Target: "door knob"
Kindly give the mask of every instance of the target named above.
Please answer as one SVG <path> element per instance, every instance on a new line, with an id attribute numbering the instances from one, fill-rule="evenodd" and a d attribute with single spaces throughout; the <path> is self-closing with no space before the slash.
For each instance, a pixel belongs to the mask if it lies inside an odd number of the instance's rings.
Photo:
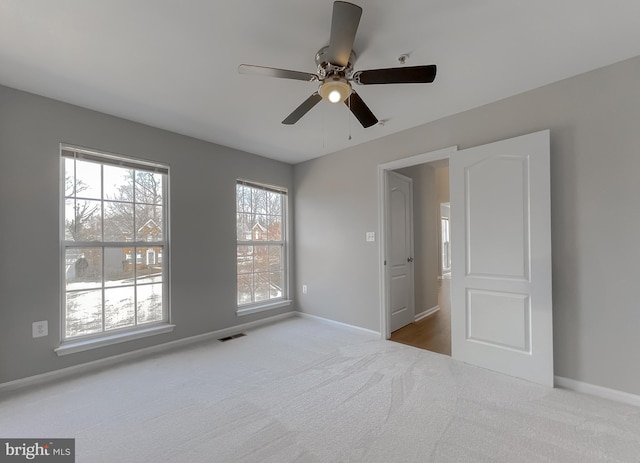
<path id="1" fill-rule="evenodd" d="M 408 257 L 407 260 L 407 262 L 412 262 L 414 261 L 413 257 Z"/>

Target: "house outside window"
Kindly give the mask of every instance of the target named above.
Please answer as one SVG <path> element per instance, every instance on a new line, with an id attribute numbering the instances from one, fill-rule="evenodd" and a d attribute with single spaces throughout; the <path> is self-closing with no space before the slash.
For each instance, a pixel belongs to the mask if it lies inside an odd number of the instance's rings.
<path id="1" fill-rule="evenodd" d="M 286 189 L 242 180 L 238 180 L 236 187 L 237 213 L 237 301 L 239 311 L 244 308 L 258 307 L 287 299 L 287 264 L 286 227 L 287 193 Z"/>
<path id="2" fill-rule="evenodd" d="M 155 256 L 165 256 L 168 248 L 167 229 L 167 204 L 168 166 L 67 146 L 62 146 L 62 179 L 63 183 L 61 232 L 62 246 L 62 328 L 63 340 L 98 337 L 168 322 L 168 264 Z"/>

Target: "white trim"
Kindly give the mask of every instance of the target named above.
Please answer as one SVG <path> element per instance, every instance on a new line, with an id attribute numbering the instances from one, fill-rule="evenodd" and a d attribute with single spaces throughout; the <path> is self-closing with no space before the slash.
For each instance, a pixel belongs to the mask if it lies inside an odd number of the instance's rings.
<path id="1" fill-rule="evenodd" d="M 432 315 L 436 313 L 440 310 L 440 307 L 441 306 L 437 305 L 433 307 L 422 312 L 423 313 L 417 314 L 415 316 L 415 321 L 417 322 Z"/>
<path id="2" fill-rule="evenodd" d="M 299 317 L 312 319 L 320 321 L 326 323 L 340 326 L 361 331 L 378 336 L 381 334 L 376 331 L 345 323 L 314 315 L 306 313 L 300 312 L 295 312 Z"/>
<path id="3" fill-rule="evenodd" d="M 59 357 L 120 343 L 140 339 L 147 337 L 172 332 L 176 325 L 168 324 L 161 324 L 129 331 L 100 336 L 95 338 L 67 341 L 62 342 L 60 346 L 53 350 Z"/>
<path id="4" fill-rule="evenodd" d="M 113 166 L 124 166 L 140 170 L 144 170 L 157 173 L 168 175 L 170 166 L 164 163 L 117 153 L 114 153 L 91 148 L 82 147 L 80 146 L 62 142 L 60 145 L 60 151 L 61 157 L 71 158 L 73 159 L 78 158 L 83 159 L 82 153 L 106 159 L 109 164 Z M 62 151 L 73 153 L 73 156 L 64 155 Z"/>
<path id="5" fill-rule="evenodd" d="M 252 306 L 244 308 L 238 308 L 236 312 L 238 316 L 244 316 L 265 311 L 291 306 L 293 300 L 279 300 L 281 301 L 269 302 L 256 306 Z"/>
<path id="6" fill-rule="evenodd" d="M 129 360 L 133 360 L 148 355 L 164 352 L 209 339 L 216 339 L 232 335 L 242 331 L 251 329 L 290 317 L 295 316 L 297 312 L 293 311 L 219 330 L 164 343 L 85 363 L 4 383 L 0 383 L 0 393 L 40 384 L 49 381 L 65 378 L 75 374 L 79 374 L 100 368 L 100 369 Z"/>
<path id="7" fill-rule="evenodd" d="M 388 300 L 389 296 L 386 286 L 386 268 L 384 264 L 386 257 L 386 225 L 385 216 L 387 207 L 386 204 L 386 171 L 417 165 L 450 158 L 451 154 L 457 151 L 457 144 L 449 147 L 392 161 L 378 165 L 378 235 L 380 238 L 378 242 L 379 250 L 379 289 L 380 311 L 380 334 L 383 339 L 389 339 L 391 334 L 390 329 L 390 314 L 388 310 L 389 304 Z"/>
<path id="8" fill-rule="evenodd" d="M 554 380 L 555 387 L 570 390 L 575 392 L 582 393 L 626 404 L 640 407 L 640 395 L 633 394 L 617 390 L 595 385 L 571 379 L 558 376 L 554 376 Z"/>
<path id="9" fill-rule="evenodd" d="M 453 145 L 448 147 L 421 154 L 415 155 L 400 159 L 383 163 L 378 166 L 378 169 L 389 170 L 394 170 L 421 164 L 428 163 L 449 158 L 450 154 L 458 150 L 458 145 Z"/>

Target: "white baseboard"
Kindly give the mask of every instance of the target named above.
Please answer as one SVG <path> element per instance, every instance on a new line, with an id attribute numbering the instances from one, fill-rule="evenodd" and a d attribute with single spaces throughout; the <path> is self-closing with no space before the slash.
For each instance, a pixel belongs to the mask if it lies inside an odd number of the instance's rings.
<path id="1" fill-rule="evenodd" d="M 617 390 L 595 385 L 571 379 L 558 376 L 554 376 L 554 380 L 555 386 L 561 388 L 571 390 L 577 392 L 591 395 L 610 400 L 640 407 L 640 395 L 633 394 Z"/>
<path id="2" fill-rule="evenodd" d="M 415 315 L 415 322 L 417 322 L 439 311 L 441 306 L 437 305 L 433 307 L 424 311 L 419 314 Z"/>
<path id="3" fill-rule="evenodd" d="M 64 378 L 73 375 L 113 365 L 121 362 L 152 354 L 163 352 L 209 339 L 218 339 L 280 320 L 296 316 L 296 312 L 292 311 L 263 319 L 238 325 L 231 327 L 185 338 L 105 358 L 77 365 L 0 384 L 0 393 L 40 384 L 49 381 Z"/>
<path id="4" fill-rule="evenodd" d="M 380 332 L 375 331 L 364 328 L 357 326 L 344 323 L 322 317 L 301 312 L 296 312 L 297 315 L 304 318 L 314 319 L 320 321 L 331 324 L 346 327 L 357 330 L 376 335 L 376 336 L 380 337 Z"/>

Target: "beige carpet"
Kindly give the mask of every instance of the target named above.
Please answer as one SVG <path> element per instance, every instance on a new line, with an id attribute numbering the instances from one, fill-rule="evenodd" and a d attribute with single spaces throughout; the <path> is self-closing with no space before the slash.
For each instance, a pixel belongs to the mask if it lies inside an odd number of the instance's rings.
<path id="1" fill-rule="evenodd" d="M 562 390 L 553 390 L 458 363 L 448 357 L 379 339 L 374 335 L 313 320 L 295 318 L 247 332 L 247 336 L 223 343 L 210 341 L 63 381 L 0 395 L 0 437 L 75 437 L 78 462 L 280 462 L 640 462 L 640 409 Z"/>

